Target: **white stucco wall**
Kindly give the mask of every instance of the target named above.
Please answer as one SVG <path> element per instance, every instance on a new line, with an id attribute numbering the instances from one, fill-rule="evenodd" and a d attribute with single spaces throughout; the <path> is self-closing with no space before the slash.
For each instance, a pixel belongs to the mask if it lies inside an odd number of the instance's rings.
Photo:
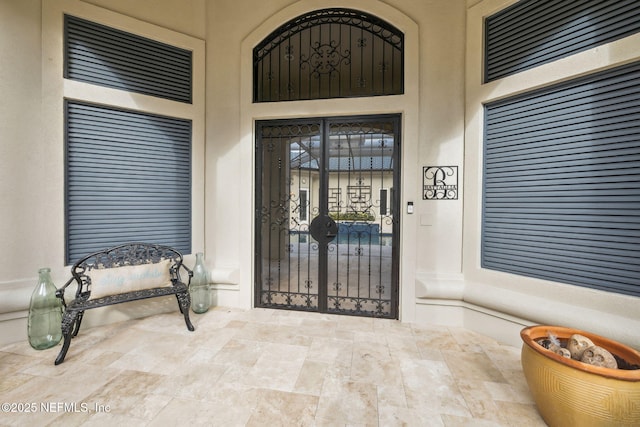
<path id="1" fill-rule="evenodd" d="M 26 329 L 17 328 L 14 319 L 23 317 L 25 308 L 37 275 L 37 266 L 47 263 L 47 252 L 50 242 L 46 217 L 52 207 L 45 196 L 56 183 L 45 179 L 50 171 L 51 154 L 43 140 L 41 113 L 41 62 L 40 58 L 41 42 L 40 13 L 40 1 L 2 1 L 0 3 L 0 92 L 2 99 L 0 106 L 0 234 L 2 241 L 0 245 L 0 322 L 6 322 L 10 327 L 2 330 L 3 341 L 19 339 L 26 336 Z M 20 315 L 6 314 L 20 310 Z"/>

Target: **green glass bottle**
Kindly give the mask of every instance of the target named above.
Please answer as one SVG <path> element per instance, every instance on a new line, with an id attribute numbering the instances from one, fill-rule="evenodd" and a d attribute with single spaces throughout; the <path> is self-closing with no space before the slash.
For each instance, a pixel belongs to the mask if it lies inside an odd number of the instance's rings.
<path id="1" fill-rule="evenodd" d="M 62 315 L 62 305 L 60 300 L 55 296 L 56 288 L 51 278 L 50 272 L 50 268 L 43 268 L 39 270 L 39 279 L 36 287 L 32 294 L 30 302 L 28 321 L 28 337 L 30 345 L 35 349 L 40 350 L 49 348 L 58 344 L 62 337 L 61 327 Z"/>
<path id="2" fill-rule="evenodd" d="M 191 307 L 194 313 L 205 313 L 210 307 L 210 294 L 207 273 L 204 263 L 203 253 L 196 253 L 196 263 L 193 269 L 193 277 L 192 277 L 189 285 L 191 301 Z"/>

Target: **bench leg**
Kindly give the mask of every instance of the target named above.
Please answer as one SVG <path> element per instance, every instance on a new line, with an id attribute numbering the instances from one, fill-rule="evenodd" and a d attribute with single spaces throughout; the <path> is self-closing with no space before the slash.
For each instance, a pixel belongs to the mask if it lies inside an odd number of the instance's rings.
<path id="1" fill-rule="evenodd" d="M 77 335 L 78 324 L 78 317 L 83 312 L 72 311 L 68 310 L 64 312 L 61 327 L 64 340 L 62 348 L 59 353 L 55 361 L 55 365 L 61 364 L 64 360 L 70 344 L 73 333 L 74 326 L 76 326 L 75 331 Z"/>
<path id="2" fill-rule="evenodd" d="M 80 311 L 79 313 L 78 311 L 77 320 L 73 323 L 75 323 L 75 327 L 73 331 L 72 336 L 73 337 L 77 336 L 83 318 L 84 312 L 85 311 Z"/>
<path id="3" fill-rule="evenodd" d="M 191 331 L 194 331 L 195 329 L 191 322 L 189 317 L 190 301 L 190 296 L 187 290 L 186 292 L 181 292 L 176 294 L 180 310 L 184 317 L 187 328 Z"/>

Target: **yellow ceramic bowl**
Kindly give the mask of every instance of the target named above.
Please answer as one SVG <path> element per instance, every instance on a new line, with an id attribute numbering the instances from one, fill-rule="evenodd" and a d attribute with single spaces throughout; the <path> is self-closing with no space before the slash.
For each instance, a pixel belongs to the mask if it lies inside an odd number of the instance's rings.
<path id="1" fill-rule="evenodd" d="M 522 367 L 529 387 L 541 416 L 549 426 L 581 426 L 640 426 L 640 369 L 633 370 L 613 369 L 598 367 L 562 357 L 539 345 L 536 340 L 548 337 L 550 331 L 562 341 L 574 334 L 580 334 L 592 340 L 594 344 L 604 348 L 633 365 L 640 365 L 640 353 L 632 348 L 600 336 L 570 328 L 540 325 L 526 328 L 521 331 L 523 343 L 521 357 Z"/>

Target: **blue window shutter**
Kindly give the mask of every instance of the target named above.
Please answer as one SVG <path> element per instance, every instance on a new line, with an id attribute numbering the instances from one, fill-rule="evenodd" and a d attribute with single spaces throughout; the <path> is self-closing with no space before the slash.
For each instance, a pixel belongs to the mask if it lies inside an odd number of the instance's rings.
<path id="1" fill-rule="evenodd" d="M 487 18 L 485 24 L 485 83 L 513 74 L 631 35 L 640 31 L 640 1 L 602 0 L 561 1 L 537 0 L 521 0 L 513 5 Z"/>
<path id="2" fill-rule="evenodd" d="M 482 264 L 484 268 L 626 294 L 640 296 L 640 62 L 638 62 L 521 96 L 485 105 L 485 121 L 482 244 Z"/>
<path id="3" fill-rule="evenodd" d="M 66 100 L 66 213 L 67 237 L 66 260 L 68 264 L 91 252 L 122 243 L 137 241 L 169 245 L 184 253 L 191 253 L 191 121 L 135 112 Z"/>
<path id="4" fill-rule="evenodd" d="M 192 103 L 192 52 L 166 44 L 69 15 L 65 15 L 65 59 L 64 78 L 168 99 L 188 103 Z"/>

